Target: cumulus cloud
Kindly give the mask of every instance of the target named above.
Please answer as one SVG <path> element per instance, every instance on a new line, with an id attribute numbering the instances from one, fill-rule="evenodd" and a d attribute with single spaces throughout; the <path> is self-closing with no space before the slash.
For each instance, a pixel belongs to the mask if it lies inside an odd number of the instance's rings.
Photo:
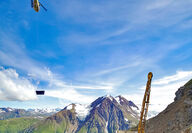
<path id="1" fill-rule="evenodd" d="M 6 69 L 2 67 L 0 67 L 0 100 L 11 101 L 19 101 L 36 100 L 37 98 L 35 92 L 37 88 L 37 87 L 32 84 L 28 78 L 22 77 L 17 73 L 15 69 L 9 68 Z M 58 79 L 55 79 L 54 76 L 50 70 L 48 72 L 49 86 L 47 86 L 48 90 L 46 90 L 45 96 L 53 97 L 65 100 L 72 102 L 83 103 L 89 103 L 93 101 L 96 97 L 92 96 L 91 97 L 89 96 L 80 94 L 76 89 L 112 89 L 108 87 L 98 86 L 84 86 L 68 85 L 64 82 Z"/>
<path id="2" fill-rule="evenodd" d="M 66 82 L 62 77 L 64 76 L 53 72 L 47 67 L 46 67 L 39 62 L 34 60 L 28 56 L 28 54 L 25 45 L 19 37 L 15 35 L 5 33 L 0 31 L 1 38 L 0 39 L 1 46 L 0 53 L 0 64 L 3 66 L 10 66 L 14 68 L 15 69 L 4 69 L 4 68 L 0 66 L 1 72 L 1 76 L 5 77 L 0 79 L 1 83 L 2 82 L 0 86 L 0 99 L 3 100 L 20 100 L 20 101 L 36 99 L 36 97 L 34 93 L 36 88 L 37 87 L 33 86 L 27 78 L 29 78 L 37 81 L 37 85 L 41 86 L 40 85 L 42 81 L 48 84 L 40 87 L 45 89 L 45 95 L 52 97 L 53 97 L 70 101 L 70 102 L 74 102 L 81 101 L 82 98 L 86 101 L 90 101 L 86 99 L 90 99 L 90 95 L 82 95 L 79 91 L 80 89 L 91 90 L 108 90 L 112 89 L 112 86 L 108 85 L 102 85 L 84 84 L 80 83 L 77 85 L 71 85 L 71 81 L 70 83 Z M 26 78 L 20 77 L 16 70 L 23 71 L 28 77 Z M 75 96 L 77 98 L 71 98 L 71 96 Z M 7 73 L 12 73 L 10 74 Z"/>
<path id="3" fill-rule="evenodd" d="M 16 70 L 10 68 L 6 69 L 5 69 L 1 67 L 0 72 L 0 100 L 17 101 L 22 101 L 33 100 L 37 99 L 37 97 L 35 93 L 36 87 L 27 79 L 23 77 L 20 77 Z"/>
<path id="4" fill-rule="evenodd" d="M 163 77 L 152 82 L 151 93 L 150 104 L 149 111 L 155 111 L 160 112 L 166 108 L 171 102 L 173 102 L 175 96 L 175 92 L 189 80 L 192 79 L 192 71 L 177 71 L 176 74 Z M 141 86 L 143 87 L 140 87 L 140 91 L 136 94 L 128 95 L 123 95 L 127 98 L 131 100 L 133 99 L 135 103 L 141 106 L 145 89 L 145 86 Z"/>

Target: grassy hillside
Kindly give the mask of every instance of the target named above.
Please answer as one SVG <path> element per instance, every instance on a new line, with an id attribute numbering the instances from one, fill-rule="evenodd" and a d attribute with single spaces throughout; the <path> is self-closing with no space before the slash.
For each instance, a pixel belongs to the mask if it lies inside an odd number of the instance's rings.
<path id="1" fill-rule="evenodd" d="M 58 124 L 55 122 L 47 121 L 44 123 L 44 122 L 42 123 L 38 123 L 39 127 L 38 125 L 38 128 L 33 131 L 33 133 L 52 133 L 56 132 L 59 133 L 63 133 L 63 131 L 66 131 L 67 127 L 67 125 L 65 121 L 61 122 L 63 123 Z"/>
<path id="2" fill-rule="evenodd" d="M 40 121 L 41 122 L 35 124 L 31 127 L 31 131 L 34 133 L 55 133 L 53 132 L 60 133 L 71 133 L 75 131 L 76 131 L 77 127 L 78 127 L 78 123 L 76 115 L 74 112 L 74 110 L 68 111 L 70 110 L 64 110 L 62 111 L 61 111 L 52 116 L 45 119 L 46 120 Z"/>
<path id="3" fill-rule="evenodd" d="M 0 133 L 19 133 L 26 128 L 27 128 L 38 121 L 40 120 L 36 118 L 12 118 L 14 119 L 0 120 Z"/>

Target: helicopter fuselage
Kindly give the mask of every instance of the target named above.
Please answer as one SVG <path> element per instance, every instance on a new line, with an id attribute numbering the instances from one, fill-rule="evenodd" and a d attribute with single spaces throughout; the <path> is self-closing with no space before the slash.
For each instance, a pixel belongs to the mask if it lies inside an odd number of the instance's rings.
<path id="1" fill-rule="evenodd" d="M 38 0 L 34 0 L 33 3 L 33 7 L 36 12 L 39 12 L 40 8 L 40 5 Z"/>

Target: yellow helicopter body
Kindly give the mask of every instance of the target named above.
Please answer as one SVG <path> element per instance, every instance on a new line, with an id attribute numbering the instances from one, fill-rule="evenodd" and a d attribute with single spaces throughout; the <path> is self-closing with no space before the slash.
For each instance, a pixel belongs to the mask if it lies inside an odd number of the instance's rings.
<path id="1" fill-rule="evenodd" d="M 39 12 L 40 8 L 40 6 L 44 8 L 43 9 L 46 11 L 48 10 L 38 1 L 40 0 L 31 0 L 31 5 L 33 9 L 37 12 Z"/>
<path id="2" fill-rule="evenodd" d="M 33 9 L 37 12 L 39 12 L 40 8 L 40 5 L 38 0 L 34 0 L 33 3 Z"/>

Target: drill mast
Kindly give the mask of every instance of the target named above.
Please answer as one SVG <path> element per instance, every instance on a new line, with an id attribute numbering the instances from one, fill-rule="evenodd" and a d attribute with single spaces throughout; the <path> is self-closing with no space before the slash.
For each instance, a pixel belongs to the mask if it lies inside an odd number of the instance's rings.
<path id="1" fill-rule="evenodd" d="M 149 72 L 148 75 L 148 82 L 147 80 L 146 88 L 142 104 L 141 114 L 140 115 L 140 119 L 138 127 L 138 133 L 145 133 L 145 126 L 148 109 L 150 96 L 151 87 L 151 83 L 153 75 L 152 72 Z"/>

